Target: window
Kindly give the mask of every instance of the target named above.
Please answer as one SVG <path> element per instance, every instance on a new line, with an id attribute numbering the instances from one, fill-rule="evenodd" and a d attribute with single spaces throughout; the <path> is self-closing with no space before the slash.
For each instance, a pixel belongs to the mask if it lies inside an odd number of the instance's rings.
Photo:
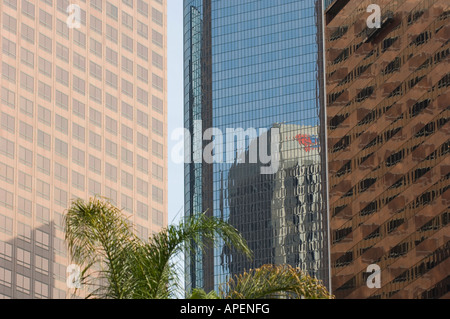
<path id="1" fill-rule="evenodd" d="M 77 68 L 83 71 L 85 71 L 86 67 L 86 61 L 85 57 L 84 57 L 79 54 L 75 52 L 73 52 L 73 65 Z"/>
<path id="2" fill-rule="evenodd" d="M 105 195 L 104 193 L 105 198 L 107 198 L 113 205 L 117 205 L 117 191 L 107 186 L 105 186 Z"/>
<path id="3" fill-rule="evenodd" d="M 141 149 L 145 151 L 148 151 L 148 137 L 145 135 L 138 132 L 137 135 L 137 146 Z"/>
<path id="4" fill-rule="evenodd" d="M 117 52 L 112 49 L 108 47 L 106 47 L 106 60 L 110 63 L 115 66 L 117 66 L 118 62 L 118 56 Z"/>
<path id="5" fill-rule="evenodd" d="M 161 12 L 154 8 L 152 8 L 152 21 L 162 26 L 163 24 L 163 14 Z"/>
<path id="6" fill-rule="evenodd" d="M 136 211 L 139 218 L 140 217 L 141 219 L 148 220 L 148 209 L 149 209 L 148 205 L 145 204 L 139 201 L 137 201 Z"/>
<path id="7" fill-rule="evenodd" d="M 72 128 L 72 137 L 79 141 L 84 143 L 85 141 L 85 128 L 75 123 L 73 123 Z"/>
<path id="8" fill-rule="evenodd" d="M 92 15 L 90 15 L 90 26 L 91 30 L 92 30 L 97 33 L 101 35 L 102 35 L 102 21 L 94 16 Z"/>
<path id="9" fill-rule="evenodd" d="M 69 102 L 68 101 L 68 96 L 60 91 L 59 90 L 55 90 L 55 95 L 56 105 L 65 110 L 67 110 Z"/>
<path id="10" fill-rule="evenodd" d="M 100 135 L 95 133 L 91 131 L 89 133 L 89 145 L 94 148 L 98 150 L 101 150 L 101 143 L 102 139 Z"/>
<path id="11" fill-rule="evenodd" d="M 143 89 L 142 90 L 139 86 L 137 89 L 137 101 L 146 106 L 148 106 L 148 92 Z"/>
<path id="12" fill-rule="evenodd" d="M 102 116 L 101 112 L 98 111 L 91 107 L 90 106 L 89 112 L 89 116 L 90 122 L 96 126 L 101 127 L 102 125 Z"/>
<path id="13" fill-rule="evenodd" d="M 137 75 L 138 79 L 144 82 L 144 83 L 148 83 L 148 70 L 145 68 L 139 65 L 137 65 Z"/>
<path id="14" fill-rule="evenodd" d="M 15 132 L 15 118 L 12 116 L 8 114 L 2 112 L 1 115 L 1 128 L 5 130 L 14 134 Z"/>
<path id="15" fill-rule="evenodd" d="M 140 225 L 137 225 L 136 228 L 136 234 L 138 237 L 139 238 L 144 241 L 148 241 L 149 237 L 148 234 L 148 230 L 147 228 Z"/>
<path id="16" fill-rule="evenodd" d="M 54 196 L 55 204 L 56 204 L 64 208 L 66 208 L 68 203 L 68 197 L 67 192 L 63 190 L 56 187 L 55 186 L 54 192 Z"/>
<path id="17" fill-rule="evenodd" d="M 152 64 L 158 68 L 162 70 L 164 65 L 164 61 L 162 56 L 157 53 L 153 51 L 152 52 Z"/>
<path id="18" fill-rule="evenodd" d="M 37 154 L 36 157 L 36 164 L 39 171 L 47 175 L 50 175 L 50 160 L 47 158 L 41 155 Z"/>
<path id="19" fill-rule="evenodd" d="M 124 194 L 121 194 L 121 202 L 123 210 L 129 212 L 129 213 L 133 213 L 133 199 L 130 197 Z"/>
<path id="20" fill-rule="evenodd" d="M 2 64 L 2 74 L 3 78 L 13 83 L 16 83 L 16 68 L 4 62 Z M 26 74 L 22 72 L 21 72 L 21 74 Z"/>
<path id="21" fill-rule="evenodd" d="M 118 17 L 118 8 L 110 3 L 108 1 L 106 4 L 106 12 L 108 16 L 117 21 Z"/>
<path id="22" fill-rule="evenodd" d="M 121 175 L 121 184 L 122 186 L 131 190 L 133 190 L 133 175 L 126 172 L 122 170 Z"/>
<path id="23" fill-rule="evenodd" d="M 39 9 L 39 20 L 40 24 L 47 28 L 51 30 L 52 28 L 52 15 L 46 12 L 45 10 Z"/>
<path id="24" fill-rule="evenodd" d="M 122 78 L 122 93 L 123 93 L 129 96 L 129 97 L 133 98 L 133 84 L 130 82 Z"/>
<path id="25" fill-rule="evenodd" d="M 138 21 L 137 22 L 137 32 L 138 34 L 146 39 L 148 39 L 148 25 L 142 22 Z"/>
<path id="26" fill-rule="evenodd" d="M 43 274 L 48 276 L 49 272 L 49 260 L 45 258 L 38 255 L 35 255 L 35 267 L 36 271 Z M 38 283 L 37 281 L 36 283 Z M 41 289 L 42 291 L 42 288 Z"/>
<path id="27" fill-rule="evenodd" d="M 117 98 L 108 93 L 105 93 L 105 104 L 107 108 L 115 112 L 117 112 L 118 107 L 118 103 Z"/>
<path id="28" fill-rule="evenodd" d="M 0 258 L 4 259 L 8 261 L 12 261 L 12 245 L 8 243 L 1 241 L 0 242 Z M 1 279 L 1 273 L 0 274 L 0 284 L 2 284 Z M 0 273 L 1 271 L 0 269 Z"/>
<path id="29" fill-rule="evenodd" d="M 3 13 L 3 28 L 14 34 L 16 34 L 17 30 L 17 20 L 11 16 L 5 13 Z"/>
<path id="30" fill-rule="evenodd" d="M 161 91 L 165 90 L 164 89 L 164 80 L 160 77 L 157 75 L 153 73 L 152 76 L 152 86 L 158 90 Z"/>
<path id="31" fill-rule="evenodd" d="M 17 274 L 16 277 L 16 287 L 17 291 L 21 292 L 25 294 L 30 294 L 30 278 L 26 276 L 19 274 Z"/>
<path id="32" fill-rule="evenodd" d="M 85 95 L 85 81 L 78 77 L 74 75 L 73 76 L 73 89 L 77 92 L 83 95 Z"/>
<path id="33" fill-rule="evenodd" d="M 33 28 L 23 23 L 21 25 L 21 37 L 25 40 L 33 44 L 34 44 L 35 40 L 35 32 Z"/>
<path id="34" fill-rule="evenodd" d="M 152 141 L 152 151 L 153 155 L 159 158 L 163 158 L 163 145 L 153 140 Z"/>
<path id="35" fill-rule="evenodd" d="M 123 101 L 122 102 L 122 116 L 130 120 L 133 120 L 133 106 Z"/>
<path id="36" fill-rule="evenodd" d="M 91 84 L 89 86 L 89 93 L 90 99 L 98 103 L 102 103 L 102 90 L 99 88 Z"/>
<path id="37" fill-rule="evenodd" d="M 57 34 L 61 36 L 66 39 L 69 39 L 69 29 L 67 25 L 66 21 L 61 21 L 63 20 L 56 19 L 56 30 Z"/>
<path id="38" fill-rule="evenodd" d="M 8 217 L 1 214 L 0 215 L 0 232 L 2 232 L 9 235 L 12 234 L 13 226 L 13 219 Z"/>
<path id="39" fill-rule="evenodd" d="M 10 184 L 14 184 L 14 168 L 10 166 L 0 162 L 0 180 Z"/>
<path id="40" fill-rule="evenodd" d="M 122 125 L 121 129 L 122 133 L 122 139 L 130 143 L 133 143 L 133 130 L 129 127 L 123 124 Z"/>
<path id="41" fill-rule="evenodd" d="M 117 29 L 113 27 L 108 24 L 106 26 L 106 38 L 115 43 L 117 43 L 118 39 L 118 33 Z"/>
<path id="42" fill-rule="evenodd" d="M 32 101 L 25 98 L 21 96 L 20 99 L 20 107 L 21 113 L 26 115 L 30 117 L 31 118 L 33 118 L 34 110 L 34 104 Z"/>
<path id="43" fill-rule="evenodd" d="M 117 89 L 118 83 L 118 76 L 114 73 L 108 70 L 106 70 L 105 74 L 106 80 L 105 80 L 107 85 L 111 86 L 112 88 Z"/>
<path id="44" fill-rule="evenodd" d="M 124 56 L 122 56 L 122 70 L 130 74 L 133 74 L 133 61 L 129 59 Z"/>
<path id="45" fill-rule="evenodd" d="M 159 188 L 153 185 L 152 188 L 152 199 L 156 202 L 162 204 L 163 202 L 163 193 L 162 189 Z"/>
<path id="46" fill-rule="evenodd" d="M 19 146 L 19 161 L 23 164 L 29 167 L 32 167 L 33 163 L 33 152 L 30 150 L 21 146 Z"/>
<path id="47" fill-rule="evenodd" d="M 137 0 L 137 6 L 138 12 L 147 17 L 148 17 L 148 5 L 145 1 L 141 0 Z"/>
<path id="48" fill-rule="evenodd" d="M 122 33 L 122 47 L 132 53 L 133 53 L 133 40 L 132 38 L 127 36 L 127 35 Z"/>
<path id="49" fill-rule="evenodd" d="M 91 7 L 92 7 L 101 12 L 102 12 L 102 0 L 92 0 L 90 1 Z"/>
<path id="50" fill-rule="evenodd" d="M 84 191 L 85 189 L 85 176 L 75 171 L 72 171 L 72 186 L 77 189 L 81 191 Z"/>
<path id="51" fill-rule="evenodd" d="M 66 135 L 68 135 L 68 120 L 62 116 L 55 114 L 55 128 L 60 132 Z"/>
<path id="52" fill-rule="evenodd" d="M 14 157 L 15 151 L 14 153 L 15 147 L 15 143 L 7 139 L 0 136 L 0 154 L 2 154 L 12 159 L 14 159 Z"/>
<path id="53" fill-rule="evenodd" d="M 154 118 L 152 118 L 152 131 L 158 135 L 161 136 L 163 136 L 163 123 L 160 121 Z"/>
<path id="54" fill-rule="evenodd" d="M 72 150 L 72 161 L 82 167 L 86 166 L 85 165 L 85 152 L 75 147 L 73 147 Z"/>
<path id="55" fill-rule="evenodd" d="M 76 29 L 73 29 L 73 33 L 74 41 L 77 45 L 83 48 L 87 47 L 86 46 L 86 35 L 82 32 Z"/>
<path id="56" fill-rule="evenodd" d="M 38 204 L 36 204 L 36 216 L 38 220 L 45 224 L 49 224 L 50 220 L 50 213 L 49 209 L 45 207 Z"/>
<path id="57" fill-rule="evenodd" d="M 122 11 L 122 24 L 126 27 L 132 30 L 133 30 L 133 17 L 125 12 L 126 11 Z"/>
<path id="58" fill-rule="evenodd" d="M 2 87 L 1 90 L 1 98 L 2 104 L 9 106 L 7 107 L 15 108 L 15 93 L 12 91 L 4 87 Z"/>
<path id="59" fill-rule="evenodd" d="M 97 56 L 100 57 L 102 57 L 102 44 L 94 39 L 92 38 L 90 38 L 90 52 L 91 52 Z"/>
<path id="60" fill-rule="evenodd" d="M 19 171 L 18 174 L 18 182 L 19 188 L 20 188 L 28 192 L 31 192 L 32 190 L 32 176 L 21 171 Z"/>
<path id="61" fill-rule="evenodd" d="M 163 35 L 157 31 L 152 29 L 152 42 L 160 47 L 163 47 L 164 43 L 163 42 Z"/>
<path id="62" fill-rule="evenodd" d="M 148 115 L 142 111 L 138 110 L 137 111 L 137 124 L 144 128 L 148 129 Z"/>
<path id="63" fill-rule="evenodd" d="M 45 149 L 50 150 L 51 148 L 51 142 L 50 135 L 42 131 L 38 130 L 38 134 L 37 137 L 38 141 L 38 145 Z M 31 128 L 31 133 L 32 131 L 32 126 Z M 24 134 L 26 134 L 25 132 Z"/>
<path id="64" fill-rule="evenodd" d="M 106 139 L 105 142 L 105 148 L 106 154 L 113 158 L 117 159 L 117 144 L 113 142 L 108 139 Z"/>
<path id="65" fill-rule="evenodd" d="M 56 138 L 55 139 L 55 150 L 56 154 L 65 158 L 67 158 L 68 154 L 68 144 L 65 142 Z"/>
<path id="66" fill-rule="evenodd" d="M 107 131 L 115 135 L 117 135 L 117 121 L 113 119 L 108 116 L 105 116 L 105 126 Z"/>
<path id="67" fill-rule="evenodd" d="M 35 233 L 36 246 L 48 250 L 50 241 L 49 234 L 45 232 L 38 229 L 37 229 Z"/>
<path id="68" fill-rule="evenodd" d="M 23 13 L 30 18 L 34 20 L 35 16 L 35 5 L 30 2 L 26 0 L 22 0 L 22 13 Z"/>
<path id="69" fill-rule="evenodd" d="M 142 172 L 146 174 L 148 173 L 148 159 L 145 158 L 139 155 L 137 155 L 137 169 Z"/>
<path id="70" fill-rule="evenodd" d="M 139 178 L 137 178 L 136 181 L 136 188 L 138 193 L 146 197 L 148 196 L 148 183 L 145 181 Z"/>
<path id="71" fill-rule="evenodd" d="M 117 167 L 108 163 L 105 163 L 105 175 L 108 180 L 115 182 L 117 182 Z"/>
<path id="72" fill-rule="evenodd" d="M 66 257 L 67 253 L 66 249 L 66 245 L 65 241 L 56 237 L 53 237 L 53 247 L 55 254 L 65 257 Z"/>
<path id="73" fill-rule="evenodd" d="M 28 141 L 32 142 L 33 140 L 33 127 L 30 125 L 24 122 L 20 121 L 19 126 L 20 137 Z"/>
<path id="74" fill-rule="evenodd" d="M 51 126 L 51 111 L 48 109 L 40 105 L 38 107 L 38 118 L 40 122 L 48 126 Z"/>
<path id="75" fill-rule="evenodd" d="M 44 50 L 50 53 L 52 53 L 52 39 L 49 37 L 48 37 L 41 33 L 39 33 L 39 47 Z"/>
<path id="76" fill-rule="evenodd" d="M 40 197 L 48 200 L 49 198 L 50 200 L 50 185 L 47 183 L 41 180 L 37 179 L 36 182 L 36 194 Z"/>
<path id="77" fill-rule="evenodd" d="M 18 238 L 26 242 L 30 243 L 31 241 L 31 227 L 20 222 L 17 223 L 17 228 Z M 0 214 L 0 218 L 1 220 L 1 216 Z M 1 222 L 0 220 L 0 224 L 1 226 Z M 12 228 L 12 223 L 11 226 Z"/>
<path id="78" fill-rule="evenodd" d="M 56 81 L 62 84 L 67 87 L 69 86 L 69 72 L 58 66 L 56 68 Z"/>
<path id="79" fill-rule="evenodd" d="M 163 169 L 164 168 L 154 163 L 152 163 L 152 176 L 156 179 L 162 181 L 164 176 Z"/>
<path id="80" fill-rule="evenodd" d="M 153 208 L 152 211 L 152 221 L 155 225 L 162 226 L 163 224 L 163 214 L 162 212 L 158 210 Z"/>
<path id="81" fill-rule="evenodd" d="M 132 151 L 125 149 L 127 148 L 122 147 L 121 150 L 121 156 L 122 162 L 129 166 L 133 167 L 133 152 L 130 152 Z"/>
<path id="82" fill-rule="evenodd" d="M 32 201 L 28 199 L 22 198 L 24 197 L 19 196 L 17 206 L 18 204 L 18 212 L 23 215 L 27 217 L 31 217 L 33 212 L 32 209 Z"/>
<path id="83" fill-rule="evenodd" d="M 148 48 L 140 43 L 138 41 L 137 46 L 137 53 L 139 57 L 146 61 L 148 61 Z"/>
<path id="84" fill-rule="evenodd" d="M 31 254 L 30 252 L 20 248 L 17 248 L 17 256 L 16 254 L 17 264 L 19 265 L 27 268 L 31 268 Z"/>
<path id="85" fill-rule="evenodd" d="M 65 166 L 55 162 L 54 171 L 54 175 L 55 179 L 67 184 L 68 178 L 68 170 Z"/>
<path id="86" fill-rule="evenodd" d="M 22 47 L 21 48 L 21 62 L 22 62 L 26 65 L 31 67 L 34 68 L 34 53 Z"/>
<path id="87" fill-rule="evenodd" d="M 2 267 L 0 267 L 0 284 L 6 287 L 10 288 L 12 285 L 12 272 Z"/>
<path id="88" fill-rule="evenodd" d="M 10 56 L 14 58 L 16 57 L 16 44 L 12 41 L 8 40 L 8 39 L 3 37 L 2 42 L 2 52 L 9 56 Z"/>
<path id="89" fill-rule="evenodd" d="M 91 171 L 97 174 L 101 174 L 101 160 L 96 157 L 92 155 L 89 155 L 89 167 L 90 171 Z"/>
<path id="90" fill-rule="evenodd" d="M 51 94 L 52 90 L 51 86 L 46 84 L 46 83 L 39 81 L 38 84 L 38 95 L 43 99 L 49 102 L 51 102 Z"/>
<path id="91" fill-rule="evenodd" d="M 163 114 L 164 110 L 163 101 L 157 97 L 156 96 L 152 96 L 152 109 L 161 114 Z"/>
<path id="92" fill-rule="evenodd" d="M 85 119 L 85 104 L 75 99 L 73 99 L 72 106 L 73 110 L 73 114 L 74 114 L 79 117 L 83 119 Z"/>
<path id="93" fill-rule="evenodd" d="M 100 196 L 101 194 L 101 184 L 98 182 L 91 179 L 89 179 L 89 194 L 92 196 Z"/>

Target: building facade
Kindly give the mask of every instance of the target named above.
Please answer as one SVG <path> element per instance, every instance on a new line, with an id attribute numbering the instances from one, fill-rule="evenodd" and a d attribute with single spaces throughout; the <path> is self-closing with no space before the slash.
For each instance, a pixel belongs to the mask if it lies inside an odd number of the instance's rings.
<path id="1" fill-rule="evenodd" d="M 395 1 L 359 1 L 337 0 L 328 7 L 325 16 L 325 28 L 329 178 L 329 203 L 330 207 L 332 292 L 338 298 L 450 298 L 449 264 L 450 246 L 449 210 L 450 200 L 449 111 L 450 3 L 446 1 L 399 0 Z M 376 4 L 381 8 L 379 28 L 370 27 L 367 21 L 373 12 L 367 12 L 368 5 Z M 373 273 L 371 269 L 380 269 L 379 276 Z"/>
<path id="2" fill-rule="evenodd" d="M 326 164 L 324 114 L 322 1 L 274 0 L 248 1 L 184 0 L 185 127 L 191 133 L 185 151 L 188 156 L 185 171 L 185 217 L 203 213 L 221 218 L 242 231 L 256 257 L 250 261 L 218 242 L 203 251 L 186 252 L 186 289 L 202 288 L 208 291 L 217 289 L 234 275 L 246 269 L 258 267 L 268 263 L 287 263 L 303 269 L 328 284 L 328 246 L 326 192 Z M 270 149 L 273 161 L 275 152 L 280 156 L 280 163 L 272 173 L 262 174 L 260 168 L 267 168 L 267 162 L 260 159 L 246 162 L 253 142 L 261 149 Z M 202 157 L 212 141 L 210 132 L 212 127 L 214 138 L 214 162 Z M 301 146 L 308 145 L 315 150 L 307 153 Z M 275 130 L 279 139 L 277 144 L 271 136 Z M 305 188 L 312 189 L 314 194 L 306 194 Z M 219 132 L 227 136 L 222 139 L 218 137 Z"/>
<path id="3" fill-rule="evenodd" d="M 76 1 L 60 0 L 5 0 L 0 3 L 1 27 L 1 93 L 0 118 L 0 298 L 70 298 L 74 292 L 66 286 L 67 268 L 70 263 L 63 232 L 63 215 L 72 199 L 103 196 L 122 209 L 134 224 L 139 237 L 146 239 L 167 224 L 167 133 L 166 0 L 80 0 Z"/>

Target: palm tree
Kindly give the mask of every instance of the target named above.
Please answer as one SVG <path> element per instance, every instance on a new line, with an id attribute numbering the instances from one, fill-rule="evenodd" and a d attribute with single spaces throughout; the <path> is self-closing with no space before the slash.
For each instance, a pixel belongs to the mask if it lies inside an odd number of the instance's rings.
<path id="1" fill-rule="evenodd" d="M 107 200 L 96 197 L 86 201 L 79 199 L 72 203 L 65 217 L 65 236 L 72 260 L 79 265 L 83 265 L 81 281 L 83 285 L 90 287 L 91 293 L 86 297 L 91 298 L 114 299 L 164 299 L 174 297 L 178 286 L 178 279 L 173 257 L 183 252 L 187 249 L 204 249 L 204 242 L 212 242 L 219 238 L 228 246 L 234 248 L 250 257 L 251 253 L 244 239 L 234 227 L 217 218 L 208 217 L 204 214 L 188 219 L 176 226 L 170 226 L 150 238 L 148 243 L 140 240 L 134 233 L 121 211 Z"/>

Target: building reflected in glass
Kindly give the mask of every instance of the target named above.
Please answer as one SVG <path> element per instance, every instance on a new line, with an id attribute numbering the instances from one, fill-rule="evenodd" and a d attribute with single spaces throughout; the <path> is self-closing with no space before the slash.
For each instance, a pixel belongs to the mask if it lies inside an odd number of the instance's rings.
<path id="1" fill-rule="evenodd" d="M 191 132 L 191 140 L 186 143 L 186 153 L 192 155 L 185 168 L 185 217 L 205 213 L 221 218 L 235 226 L 247 240 L 255 258 L 249 260 L 218 242 L 204 250 L 186 252 L 186 287 L 188 291 L 194 288 L 216 289 L 232 276 L 266 264 L 289 264 L 303 269 L 329 285 L 326 165 L 326 148 L 323 69 L 322 1 L 306 0 L 268 0 L 252 1 L 184 0 L 185 53 L 185 127 Z M 261 174 L 261 169 L 270 165 L 259 156 L 257 160 L 250 160 L 252 147 L 256 143 L 258 151 L 266 148 L 273 161 L 276 153 L 279 157 L 279 164 L 271 174 Z M 204 138 L 210 127 L 224 133 L 223 139 L 215 138 L 215 162 L 211 163 L 200 155 L 211 143 L 211 139 Z M 276 130 L 280 143 L 273 144 L 272 134 Z M 224 134 L 242 130 L 243 134 Z M 219 148 L 223 148 L 223 159 L 220 158 Z"/>

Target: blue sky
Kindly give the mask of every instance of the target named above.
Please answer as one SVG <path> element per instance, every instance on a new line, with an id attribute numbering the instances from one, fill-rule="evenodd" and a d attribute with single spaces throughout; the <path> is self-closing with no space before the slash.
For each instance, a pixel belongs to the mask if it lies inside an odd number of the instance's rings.
<path id="1" fill-rule="evenodd" d="M 184 165 L 172 163 L 170 154 L 175 142 L 171 141 L 170 137 L 173 130 L 177 128 L 183 127 L 183 31 L 183 0 L 167 0 L 168 12 L 168 41 L 168 115 L 168 136 L 169 140 L 168 175 L 168 200 L 169 224 L 178 220 L 183 214 L 183 210 L 177 215 L 184 204 Z"/>

